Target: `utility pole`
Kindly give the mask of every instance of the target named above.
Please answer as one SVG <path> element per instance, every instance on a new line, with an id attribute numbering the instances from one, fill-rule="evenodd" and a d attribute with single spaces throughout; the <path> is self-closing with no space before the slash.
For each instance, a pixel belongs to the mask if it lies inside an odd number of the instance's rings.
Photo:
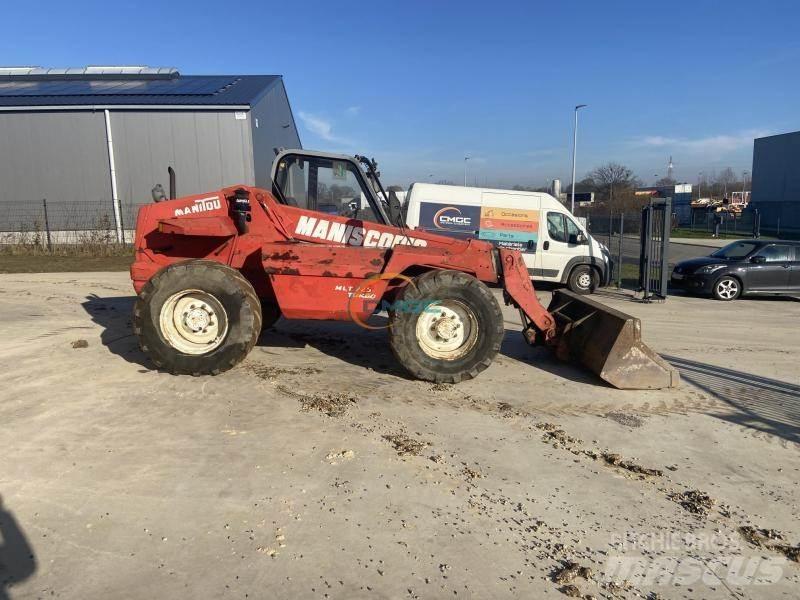
<path id="1" fill-rule="evenodd" d="M 575 208 L 575 196 L 576 174 L 576 162 L 577 140 L 578 116 L 578 109 L 588 106 L 585 104 L 575 105 L 574 114 L 574 125 L 573 148 L 572 173 L 571 205 L 571 213 L 574 214 Z"/>

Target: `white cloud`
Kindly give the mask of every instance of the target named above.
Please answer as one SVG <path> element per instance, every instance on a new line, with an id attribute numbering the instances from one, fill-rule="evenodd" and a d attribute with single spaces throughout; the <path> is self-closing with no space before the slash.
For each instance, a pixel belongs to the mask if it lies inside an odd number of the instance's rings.
<path id="1" fill-rule="evenodd" d="M 361 110 L 361 106 L 355 105 L 353 106 L 349 106 L 345 111 L 346 115 L 352 117 L 357 116 L 360 114 Z"/>
<path id="2" fill-rule="evenodd" d="M 310 132 L 316 135 L 326 141 L 347 145 L 351 144 L 350 141 L 333 133 L 333 123 L 329 120 L 317 115 L 303 111 L 299 111 L 298 114 L 305 128 Z"/>
<path id="3" fill-rule="evenodd" d="M 718 135 L 696 138 L 680 138 L 660 136 L 646 136 L 634 141 L 633 146 L 656 148 L 673 148 L 677 151 L 683 149 L 688 153 L 719 156 L 740 150 L 752 148 L 754 138 L 770 135 L 770 131 L 759 129 L 750 129 L 731 134 Z"/>

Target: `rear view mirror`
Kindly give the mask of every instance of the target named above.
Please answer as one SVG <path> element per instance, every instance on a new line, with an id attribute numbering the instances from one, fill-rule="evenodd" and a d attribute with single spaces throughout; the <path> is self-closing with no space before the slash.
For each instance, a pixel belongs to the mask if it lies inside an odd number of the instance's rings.
<path id="1" fill-rule="evenodd" d="M 750 262 L 757 264 L 761 264 L 766 262 L 766 257 L 757 255 L 752 257 L 751 256 Z"/>
<path id="2" fill-rule="evenodd" d="M 390 219 L 394 225 L 399 226 L 404 225 L 401 223 L 402 217 L 402 206 L 394 190 L 388 191 L 388 210 Z"/>

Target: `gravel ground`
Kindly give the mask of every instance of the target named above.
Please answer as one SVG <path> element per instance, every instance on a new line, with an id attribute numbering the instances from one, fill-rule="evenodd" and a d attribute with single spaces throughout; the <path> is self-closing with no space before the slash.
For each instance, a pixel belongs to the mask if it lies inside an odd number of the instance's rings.
<path id="1" fill-rule="evenodd" d="M 217 377 L 176 377 L 151 370 L 130 332 L 131 289 L 125 273 L 0 274 L 4 384 L 0 390 L 0 530 L 0 597 L 23 598 L 543 598 L 797 598 L 799 588 L 800 377 L 797 367 L 799 302 L 789 299 L 740 300 L 727 305 L 700 298 L 672 297 L 664 304 L 639 304 L 620 294 L 602 291 L 597 298 L 642 318 L 645 340 L 680 368 L 684 382 L 677 390 L 640 392 L 614 390 L 585 373 L 523 343 L 514 311 L 506 310 L 507 333 L 501 356 L 480 378 L 454 387 L 409 380 L 395 364 L 383 333 L 341 323 L 279 322 L 239 368 Z"/>

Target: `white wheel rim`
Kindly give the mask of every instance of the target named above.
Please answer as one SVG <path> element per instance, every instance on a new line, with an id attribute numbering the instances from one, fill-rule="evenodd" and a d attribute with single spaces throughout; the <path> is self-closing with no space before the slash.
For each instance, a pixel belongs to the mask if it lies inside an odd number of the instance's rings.
<path id="1" fill-rule="evenodd" d="M 477 340 L 478 328 L 477 320 L 472 310 L 460 301 L 452 300 L 446 300 L 429 306 L 419 315 L 416 326 L 416 335 L 421 349 L 429 356 L 433 358 L 448 360 L 454 360 L 463 356 L 472 349 Z"/>
<path id="2" fill-rule="evenodd" d="M 174 294 L 163 304 L 160 314 L 160 325 L 163 336 L 172 347 L 184 354 L 199 355 L 209 353 L 218 347 L 224 341 L 228 327 L 227 315 L 221 303 L 212 295 L 196 289 L 189 289 Z"/>
<path id="3" fill-rule="evenodd" d="M 729 279 L 725 279 L 717 284 L 717 291 L 720 297 L 727 299 L 735 297 L 738 292 L 738 284 L 733 280 Z"/>
<path id="4" fill-rule="evenodd" d="M 582 288 L 587 289 L 591 287 L 591 276 L 587 273 L 583 273 L 578 276 L 577 280 L 578 286 Z"/>

